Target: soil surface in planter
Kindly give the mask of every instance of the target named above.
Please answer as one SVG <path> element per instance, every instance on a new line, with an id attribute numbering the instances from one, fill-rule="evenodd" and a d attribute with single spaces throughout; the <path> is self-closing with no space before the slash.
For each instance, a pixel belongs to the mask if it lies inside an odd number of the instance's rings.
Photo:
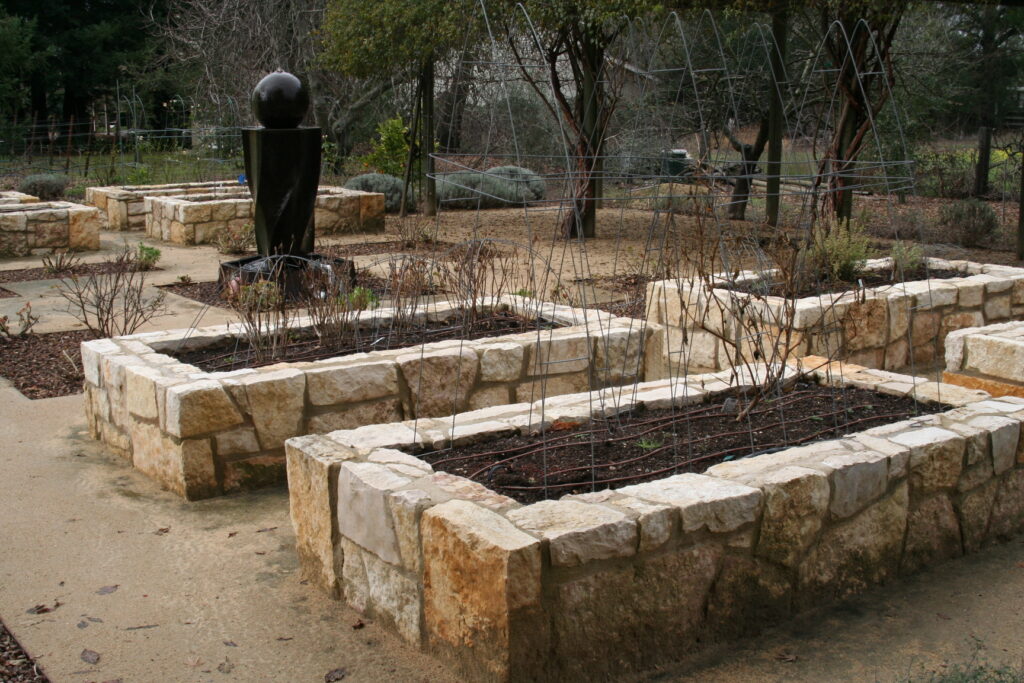
<path id="1" fill-rule="evenodd" d="M 22 394 L 31 399 L 39 399 L 81 393 L 84 379 L 81 366 L 80 343 L 97 337 L 91 331 L 79 330 L 40 334 L 29 334 L 23 337 L 0 340 L 0 375 L 11 381 Z"/>
<path id="2" fill-rule="evenodd" d="M 24 651 L 19 644 L 0 621 L 0 681 L 7 683 L 49 683 L 49 679 L 36 668 L 34 662 Z"/>
<path id="3" fill-rule="evenodd" d="M 83 276 L 91 274 L 105 274 L 115 272 L 118 268 L 117 264 L 105 263 L 96 263 L 80 264 L 69 270 L 57 271 L 42 267 L 22 269 L 0 270 L 0 283 L 9 282 L 19 282 L 66 278 L 74 276 Z M 147 268 L 147 272 L 158 271 L 163 269 L 158 267 Z"/>
<path id="4" fill-rule="evenodd" d="M 459 318 L 446 321 L 431 321 L 396 327 L 384 326 L 360 330 L 357 336 L 347 335 L 341 340 L 323 343 L 311 332 L 305 331 L 291 339 L 283 351 L 272 357 L 260 357 L 243 336 L 227 344 L 169 354 L 182 362 L 194 365 L 205 371 L 226 371 L 256 367 L 283 362 L 304 362 L 382 350 L 404 348 L 453 339 L 478 339 L 558 327 L 555 323 L 532 320 L 507 312 L 483 314 L 466 327 Z"/>
<path id="5" fill-rule="evenodd" d="M 902 273 L 894 273 L 888 270 L 876 271 L 864 271 L 858 274 L 857 281 L 851 282 L 823 277 L 819 280 L 804 279 L 793 284 L 782 282 L 767 282 L 760 280 L 731 285 L 718 285 L 719 288 L 743 293 L 794 298 L 801 298 L 850 291 L 863 288 L 870 288 L 889 285 L 895 286 L 901 283 L 932 279 L 939 280 L 965 276 L 966 272 L 955 270 L 926 269 L 923 265 L 911 270 L 907 270 Z"/>
<path id="6" fill-rule="evenodd" d="M 195 301 L 211 306 L 225 308 L 231 308 L 230 304 L 221 297 L 221 290 L 219 284 L 211 281 L 207 282 L 176 283 L 158 286 L 158 288 Z M 393 288 L 386 278 L 373 275 L 364 269 L 356 272 L 356 286 L 368 289 L 380 298 L 386 297 Z M 437 288 L 426 286 L 421 290 L 420 295 L 430 295 L 440 293 Z M 302 308 L 301 302 L 290 303 L 288 308 Z"/>
<path id="7" fill-rule="evenodd" d="M 349 258 L 353 256 L 385 254 L 404 254 L 455 260 L 463 258 L 470 250 L 476 258 L 490 258 L 497 255 L 498 251 L 486 245 L 457 243 L 442 241 L 413 241 L 391 240 L 387 241 L 347 244 L 324 244 L 317 247 L 317 252 L 331 258 Z"/>
<path id="8" fill-rule="evenodd" d="M 510 437 L 442 451 L 417 454 L 436 469 L 464 476 L 523 503 L 651 481 L 684 472 L 699 473 L 720 462 L 749 457 L 815 441 L 834 438 L 915 416 L 945 410 L 946 406 L 854 388 L 836 388 L 800 381 L 788 392 L 761 400 L 742 419 L 737 419 L 749 399 L 741 395 L 719 397 L 714 401 L 672 410 L 638 411 L 584 424 L 555 422 L 545 435 Z"/>

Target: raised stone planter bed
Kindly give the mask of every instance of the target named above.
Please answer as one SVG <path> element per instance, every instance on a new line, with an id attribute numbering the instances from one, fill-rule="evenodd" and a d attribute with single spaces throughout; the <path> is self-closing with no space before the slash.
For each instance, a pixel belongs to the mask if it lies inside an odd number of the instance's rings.
<path id="1" fill-rule="evenodd" d="M 236 191 L 241 188 L 237 180 L 221 180 L 205 182 L 150 185 L 93 187 L 86 189 L 85 202 L 105 212 L 107 219 L 107 229 L 115 231 L 123 231 L 144 230 L 146 221 L 144 199 L 150 196 L 165 196 L 199 194 L 206 194 L 221 188 L 231 191 Z"/>
<path id="2" fill-rule="evenodd" d="M 788 358 L 811 354 L 844 359 L 872 368 L 899 369 L 909 366 L 926 367 L 942 360 L 946 335 L 951 331 L 1024 316 L 1024 268 L 928 258 L 930 271 L 954 270 L 964 274 L 959 277 L 908 282 L 841 293 L 801 298 L 793 301 L 774 296 L 756 297 L 726 287 L 758 281 L 762 276 L 752 271 L 743 271 L 733 278 L 721 276 L 711 288 L 696 280 L 669 280 L 650 283 L 647 290 L 647 318 L 666 327 L 664 335 L 652 341 L 648 354 L 651 364 L 661 364 L 663 376 L 678 376 L 684 371 L 719 370 L 730 366 L 738 346 L 745 357 L 772 358 L 773 350 L 781 348 L 788 322 L 792 328 Z M 885 270 L 892 267 L 889 258 L 868 261 L 867 268 Z M 719 336 L 734 340 L 734 344 L 725 345 Z"/>
<path id="3" fill-rule="evenodd" d="M 141 334 L 82 343 L 87 418 L 91 434 L 131 461 L 133 466 L 190 500 L 284 481 L 284 440 L 294 436 L 413 418 L 426 418 L 644 379 L 642 350 L 651 331 L 637 321 L 594 311 L 546 304 L 519 297 L 506 297 L 489 305 L 560 324 L 564 327 L 469 341 L 444 341 L 408 348 L 351 355 L 312 362 L 291 363 L 227 372 L 205 372 L 167 356 L 168 351 L 222 344 L 242 335 L 237 325 Z M 417 314 L 443 321 L 459 311 L 454 305 L 436 303 Z M 387 326 L 388 310 L 364 311 L 366 324 Z"/>
<path id="4" fill-rule="evenodd" d="M 228 228 L 245 229 L 254 219 L 254 206 L 248 191 L 177 196 L 147 197 L 144 205 L 145 229 L 149 237 L 177 244 L 201 244 L 213 242 L 221 231 Z M 317 235 L 376 233 L 385 231 L 383 194 L 362 192 L 338 187 L 323 186 L 319 189 L 315 207 L 315 225 Z"/>
<path id="5" fill-rule="evenodd" d="M 15 191 L 5 191 L 0 193 L 0 205 L 31 203 L 40 202 L 39 198 L 35 196 Z"/>
<path id="6" fill-rule="evenodd" d="M 804 366 L 822 381 L 941 400 L 960 407 L 860 432 L 847 437 L 721 464 L 702 474 L 681 474 L 650 483 L 523 506 L 476 483 L 432 469 L 421 460 L 393 448 L 490 438 L 564 420 L 578 421 L 641 404 L 668 405 L 723 391 L 730 374 L 642 383 L 628 391 L 602 391 L 430 419 L 292 438 L 286 442 L 291 513 L 304 578 L 397 632 L 410 643 L 450 659 L 469 680 L 588 680 L 608 678 L 681 658 L 705 643 L 741 637 L 805 610 L 1015 535 L 1024 523 L 1024 448 L 1019 448 L 1024 399 L 992 400 L 986 394 L 877 370 L 807 358 Z"/>
<path id="7" fill-rule="evenodd" d="M 945 355 L 946 364 L 943 381 L 952 384 L 986 391 L 995 396 L 1013 396 L 1024 397 L 1024 322 L 1010 322 L 982 327 L 965 329 L 953 332 L 947 337 Z"/>
<path id="8" fill-rule="evenodd" d="M 0 204 L 0 255 L 13 255 L 18 256 L 47 254 L 62 250 L 99 250 L 99 235 L 101 220 L 98 209 L 74 203 L 60 201 L 56 202 L 43 202 Z"/>

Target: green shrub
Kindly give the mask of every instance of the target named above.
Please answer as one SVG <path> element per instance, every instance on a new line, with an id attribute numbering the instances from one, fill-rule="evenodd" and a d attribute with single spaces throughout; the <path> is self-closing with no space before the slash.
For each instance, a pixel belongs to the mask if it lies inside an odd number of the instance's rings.
<path id="1" fill-rule="evenodd" d="M 44 201 L 57 199 L 63 196 L 69 180 L 66 176 L 54 174 L 39 174 L 25 177 L 19 186 L 19 191 L 23 193 L 33 195 Z"/>
<path id="2" fill-rule="evenodd" d="M 495 208 L 535 201 L 543 198 L 545 190 L 544 180 L 531 170 L 513 166 L 503 166 L 490 169 L 486 172 L 470 171 L 460 171 L 444 174 L 438 177 L 437 186 L 438 199 L 450 208 Z"/>
<path id="3" fill-rule="evenodd" d="M 916 193 L 921 196 L 947 198 L 960 198 L 969 197 L 973 189 L 976 159 L 970 151 L 947 152 L 918 149 L 913 153 Z"/>
<path id="4" fill-rule="evenodd" d="M 900 241 L 893 242 L 890 256 L 892 260 L 892 274 L 894 279 L 900 277 L 904 274 L 909 274 L 915 272 L 923 263 L 923 253 L 921 247 L 917 244 Z"/>
<path id="5" fill-rule="evenodd" d="M 869 239 L 862 224 L 858 221 L 841 222 L 833 219 L 826 219 L 814 226 L 811 236 L 811 242 L 802 255 L 805 275 L 809 277 L 823 277 L 844 282 L 854 282 L 870 256 Z"/>
<path id="6" fill-rule="evenodd" d="M 403 181 L 396 176 L 377 173 L 371 173 L 354 177 L 343 186 L 347 189 L 385 194 L 385 211 L 391 213 L 398 212 L 400 208 Z M 413 210 L 415 203 L 411 186 L 406 201 L 407 210 Z"/>
<path id="7" fill-rule="evenodd" d="M 140 270 L 150 270 L 155 267 L 161 256 L 161 252 L 158 248 L 139 243 L 138 248 L 138 266 Z"/>
<path id="8" fill-rule="evenodd" d="M 960 200 L 940 208 L 939 215 L 939 223 L 945 230 L 947 234 L 954 236 L 957 242 L 964 247 L 976 247 L 981 246 L 995 235 L 998 229 L 998 218 L 994 210 L 988 204 L 977 199 Z"/>
<path id="9" fill-rule="evenodd" d="M 365 166 L 374 169 L 380 173 L 396 176 L 403 175 L 409 152 L 409 144 L 407 139 L 408 129 L 403 123 L 400 115 L 379 123 L 377 130 L 377 138 L 371 142 L 371 152 L 361 159 Z"/>

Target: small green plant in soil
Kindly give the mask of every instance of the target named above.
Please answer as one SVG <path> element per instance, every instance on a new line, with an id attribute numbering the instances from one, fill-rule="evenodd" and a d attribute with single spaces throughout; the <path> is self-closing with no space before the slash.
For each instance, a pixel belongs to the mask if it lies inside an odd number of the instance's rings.
<path id="1" fill-rule="evenodd" d="M 138 254 L 137 263 L 140 270 L 150 270 L 154 268 L 161 257 L 161 250 L 141 243 L 138 244 Z"/>
<path id="2" fill-rule="evenodd" d="M 523 297 L 532 298 L 533 294 L 531 290 L 526 288 L 522 288 L 517 290 L 512 294 Z"/>
<path id="3" fill-rule="evenodd" d="M 353 311 L 362 311 L 376 308 L 379 304 L 379 296 L 368 288 L 356 286 L 351 292 L 346 295 L 347 301 L 346 309 Z"/>
<path id="4" fill-rule="evenodd" d="M 890 256 L 892 260 L 892 276 L 893 280 L 901 279 L 903 274 L 916 272 L 924 263 L 923 251 L 919 245 L 902 241 L 896 241 L 892 246 Z"/>
<path id="5" fill-rule="evenodd" d="M 182 275 L 178 276 L 178 283 L 184 285 L 190 285 L 194 283 L 193 278 L 187 274 Z"/>
<path id="6" fill-rule="evenodd" d="M 665 444 L 663 440 L 651 438 L 641 438 L 636 443 L 637 447 L 644 451 L 650 451 L 661 447 Z"/>
<path id="7" fill-rule="evenodd" d="M 861 221 L 853 220 L 844 223 L 833 220 L 822 220 L 812 230 L 810 243 L 801 254 L 806 277 L 821 277 L 835 281 L 854 282 L 871 254 L 869 238 Z"/>

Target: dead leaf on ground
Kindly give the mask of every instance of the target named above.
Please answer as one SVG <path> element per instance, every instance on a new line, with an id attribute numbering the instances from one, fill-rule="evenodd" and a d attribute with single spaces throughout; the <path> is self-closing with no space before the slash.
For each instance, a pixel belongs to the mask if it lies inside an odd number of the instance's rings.
<path id="1" fill-rule="evenodd" d="M 324 678 L 325 683 L 332 683 L 343 680 L 347 675 L 348 671 L 344 668 L 338 668 L 328 672 Z"/>
<path id="2" fill-rule="evenodd" d="M 279 527 L 275 526 L 272 526 L 274 527 L 269 527 L 258 529 L 256 533 L 260 533 L 269 532 L 277 529 Z"/>
<path id="3" fill-rule="evenodd" d="M 83 649 L 80 655 L 80 659 L 85 662 L 93 665 L 97 664 L 100 659 L 100 654 L 96 652 L 89 649 Z"/>
<path id="4" fill-rule="evenodd" d="M 277 637 L 276 640 L 279 641 L 283 642 L 290 641 L 294 639 L 293 637 Z"/>
<path id="5" fill-rule="evenodd" d="M 238 532 L 236 531 L 232 531 L 234 532 L 229 532 L 227 536 L 229 537 L 227 538 L 231 538 L 237 535 Z"/>
<path id="6" fill-rule="evenodd" d="M 798 657 L 796 654 L 785 652 L 780 652 L 775 655 L 775 659 L 780 662 L 791 663 L 798 661 Z"/>
<path id="7" fill-rule="evenodd" d="M 234 641 L 226 640 L 222 642 L 225 646 L 232 647 L 237 647 L 237 645 Z"/>
<path id="8" fill-rule="evenodd" d="M 111 594 L 118 590 L 119 584 L 104 586 L 99 589 L 96 593 L 98 595 L 106 595 Z"/>
<path id="9" fill-rule="evenodd" d="M 89 622 L 84 620 L 81 621 L 77 623 L 77 628 L 81 629 L 85 629 L 89 626 Z"/>
<path id="10" fill-rule="evenodd" d="M 936 613 L 936 616 L 944 620 L 951 620 L 951 617 L 942 613 Z"/>
<path id="11" fill-rule="evenodd" d="M 63 604 L 59 600 L 55 600 L 53 605 L 49 606 L 42 604 L 38 604 L 26 611 L 27 614 L 43 614 L 51 612 L 59 608 Z"/>
<path id="12" fill-rule="evenodd" d="M 225 658 L 225 661 L 219 664 L 217 668 L 218 671 L 226 674 L 231 672 L 236 666 L 227 658 Z"/>
<path id="13" fill-rule="evenodd" d="M 365 627 L 365 623 L 360 619 L 358 619 L 352 626 L 353 631 L 354 630 L 359 630 Z"/>
<path id="14" fill-rule="evenodd" d="M 170 531 L 170 527 L 164 527 L 158 529 L 153 533 L 156 535 L 164 535 L 166 534 Z"/>

